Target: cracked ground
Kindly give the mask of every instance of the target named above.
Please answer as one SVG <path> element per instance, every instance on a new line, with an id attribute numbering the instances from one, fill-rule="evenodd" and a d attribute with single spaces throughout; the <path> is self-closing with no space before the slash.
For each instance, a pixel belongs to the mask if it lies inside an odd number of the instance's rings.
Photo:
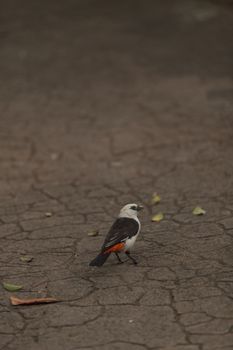
<path id="1" fill-rule="evenodd" d="M 10 1 L 4 3 L 0 15 L 0 168 L 0 350 L 109 350 L 229 350 L 233 348 L 233 105 L 232 65 L 233 11 L 232 1 L 197 1 L 191 0 L 169 1 L 107 1 L 102 0 L 30 1 Z M 136 267 L 129 262 L 118 266 L 112 256 L 102 268 L 89 268 L 88 263 L 96 255 L 108 229 L 122 206 L 129 202 L 142 203 L 146 208 L 141 215 L 142 231 L 135 247 L 134 256 L 138 258 L 140 264 Z M 11 306 L 9 301 L 10 293 L 3 289 L 2 282 L 21 284 L 24 288 L 13 295 L 23 298 L 52 296 L 62 299 L 61 303 L 33 306 Z M 154 192 L 160 193 L 161 202 L 152 208 L 149 201 Z M 192 209 L 199 204 L 207 212 L 202 216 L 192 216 Z M 164 212 L 164 220 L 159 223 L 151 222 L 151 216 L 158 212 Z M 25 254 L 34 257 L 30 263 L 21 261 L 20 257 Z M 88 232 L 99 229 L 99 236 L 89 237 Z"/>

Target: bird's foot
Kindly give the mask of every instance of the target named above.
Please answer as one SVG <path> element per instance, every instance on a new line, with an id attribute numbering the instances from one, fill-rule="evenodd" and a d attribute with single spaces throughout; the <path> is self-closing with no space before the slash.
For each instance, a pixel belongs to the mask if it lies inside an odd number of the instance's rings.
<path id="1" fill-rule="evenodd" d="M 129 252 L 126 252 L 127 257 L 132 261 L 134 265 L 137 265 L 138 263 L 135 258 L 132 257 Z"/>
<path id="2" fill-rule="evenodd" d="M 121 260 L 119 254 L 116 252 L 115 251 L 116 258 L 117 256 L 118 264 L 122 264 L 125 262 Z"/>

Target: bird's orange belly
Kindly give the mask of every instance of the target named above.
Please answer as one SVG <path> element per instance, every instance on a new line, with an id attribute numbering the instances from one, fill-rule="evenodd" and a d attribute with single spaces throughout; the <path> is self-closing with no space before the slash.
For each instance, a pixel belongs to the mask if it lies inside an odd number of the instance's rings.
<path id="1" fill-rule="evenodd" d="M 123 249 L 125 245 L 125 243 L 119 243 L 115 245 L 106 250 L 104 253 L 118 252 L 122 250 L 123 250 Z"/>

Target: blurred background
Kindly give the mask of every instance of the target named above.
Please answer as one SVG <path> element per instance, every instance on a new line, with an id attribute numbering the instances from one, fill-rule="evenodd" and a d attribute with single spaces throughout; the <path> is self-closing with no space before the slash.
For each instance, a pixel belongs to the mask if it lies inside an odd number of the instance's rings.
<path id="1" fill-rule="evenodd" d="M 180 164 L 185 178 L 193 168 L 194 160 L 199 177 L 206 170 L 206 161 L 210 161 L 214 171 L 209 175 L 217 178 L 216 166 L 223 176 L 223 165 L 230 161 L 232 155 L 226 145 L 232 138 L 232 1 L 226 0 L 146 1 L 51 1 L 10 1 L 4 4 L 0 19 L 1 54 L 0 59 L 1 84 L 0 89 L 0 115 L 1 189 L 28 188 L 35 183 L 89 181 L 109 182 L 128 179 L 142 175 L 158 176 Z"/>

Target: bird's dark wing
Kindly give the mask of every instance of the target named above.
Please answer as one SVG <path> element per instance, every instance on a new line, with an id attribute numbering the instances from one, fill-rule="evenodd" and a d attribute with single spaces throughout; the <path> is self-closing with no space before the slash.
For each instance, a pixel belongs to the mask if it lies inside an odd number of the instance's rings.
<path id="1" fill-rule="evenodd" d="M 103 251 L 121 242 L 123 242 L 128 238 L 130 238 L 137 234 L 137 233 L 139 229 L 139 225 L 137 221 L 133 219 L 127 218 L 118 218 L 113 224 L 108 233 L 102 247 L 102 251 Z"/>

